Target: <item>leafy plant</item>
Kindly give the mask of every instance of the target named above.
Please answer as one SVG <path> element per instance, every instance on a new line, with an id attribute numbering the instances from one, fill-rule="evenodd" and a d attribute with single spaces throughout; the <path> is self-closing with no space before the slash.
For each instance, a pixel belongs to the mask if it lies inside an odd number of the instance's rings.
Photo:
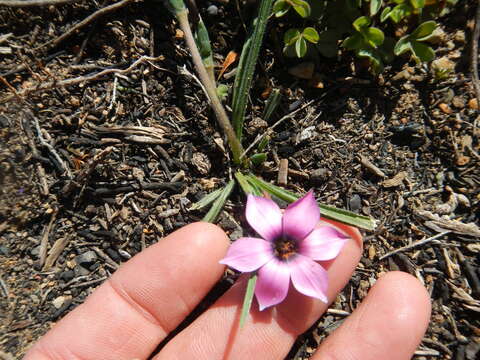
<path id="1" fill-rule="evenodd" d="M 436 21 L 427 21 L 418 26 L 412 33 L 401 38 L 396 44 L 394 50 L 395 55 L 400 55 L 407 52 L 411 52 L 414 59 L 418 62 L 428 62 L 434 60 L 435 56 L 434 50 L 423 42 L 429 39 L 432 35 L 434 31 L 437 27 Z"/>
<path id="2" fill-rule="evenodd" d="M 291 29 L 286 32 L 284 36 L 285 50 L 283 51 L 288 52 L 288 48 L 294 48 L 295 53 L 299 57 L 304 57 L 307 51 L 307 41 L 315 45 L 319 40 L 319 35 L 317 31 L 312 27 L 307 27 L 302 31 L 295 29 Z"/>
<path id="3" fill-rule="evenodd" d="M 284 15 L 292 8 L 303 18 L 310 16 L 311 10 L 310 4 L 304 0 L 277 0 L 273 6 L 273 12 L 276 17 L 280 17 Z"/>

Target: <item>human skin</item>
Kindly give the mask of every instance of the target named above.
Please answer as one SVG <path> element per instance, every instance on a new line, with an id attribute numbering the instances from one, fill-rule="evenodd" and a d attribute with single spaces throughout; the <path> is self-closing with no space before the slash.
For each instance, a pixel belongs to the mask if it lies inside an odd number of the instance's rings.
<path id="1" fill-rule="evenodd" d="M 219 263 L 227 251 L 229 240 L 221 228 L 205 223 L 194 223 L 180 229 L 145 250 L 126 263 L 78 307 L 59 322 L 30 349 L 24 360 L 84 360 L 88 359 L 117 360 L 147 359 L 167 335 L 175 329 L 204 297 L 224 273 L 225 267 Z M 328 309 L 328 304 L 302 295 L 292 289 L 284 302 L 275 307 L 260 312 L 255 302 L 243 328 L 239 329 L 238 323 L 246 279 L 242 278 L 197 319 L 168 342 L 153 359 L 270 359 L 275 360 L 284 358 L 298 336 L 309 328 Z M 391 272 L 380 278 L 372 288 L 369 294 L 353 313 L 319 348 L 313 358 L 319 360 L 367 360 L 374 359 L 405 360 L 411 358 L 427 327 L 430 315 L 429 295 L 417 279 L 405 273 Z M 328 299 L 333 300 L 349 280 L 361 256 L 361 237 L 355 229 L 336 224 L 353 238 L 346 243 L 338 258 L 326 264 L 330 280 Z"/>

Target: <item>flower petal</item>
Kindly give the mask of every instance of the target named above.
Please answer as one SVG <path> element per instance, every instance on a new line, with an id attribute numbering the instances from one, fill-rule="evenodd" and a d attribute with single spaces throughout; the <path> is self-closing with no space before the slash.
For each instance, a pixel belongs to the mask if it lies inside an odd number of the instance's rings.
<path id="1" fill-rule="evenodd" d="M 277 237 L 281 235 L 282 229 L 282 214 L 280 209 L 276 203 L 269 199 L 252 195 L 248 195 L 246 209 L 246 218 L 251 227 L 262 237 L 267 240 L 272 241 Z"/>
<path id="2" fill-rule="evenodd" d="M 240 238 L 233 242 L 229 248 L 225 257 L 219 262 L 242 272 L 250 272 L 256 270 L 268 262 L 274 256 L 271 243 L 262 239 L 248 237 Z"/>
<path id="3" fill-rule="evenodd" d="M 290 281 L 290 270 L 288 264 L 277 259 L 274 258 L 258 270 L 258 277 L 255 288 L 255 294 L 261 311 L 270 306 L 276 305 L 284 300 L 287 295 Z"/>
<path id="4" fill-rule="evenodd" d="M 322 266 L 311 259 L 299 254 L 289 262 L 292 282 L 296 289 L 302 294 L 316 298 L 326 303 L 329 302 L 326 293 L 328 286 L 328 275 L 326 270 Z"/>
<path id="5" fill-rule="evenodd" d="M 285 211 L 283 217 L 283 233 L 288 236 L 292 237 L 297 240 L 303 240 L 315 227 L 320 219 L 320 210 L 312 192 L 314 191 L 309 191 L 306 195 L 288 206 Z"/>
<path id="6" fill-rule="evenodd" d="M 324 261 L 334 259 L 338 254 L 348 239 L 342 234 L 334 228 L 330 226 L 323 226 L 314 230 L 304 239 L 300 242 L 299 249 L 299 253 L 303 255 L 319 261 Z"/>

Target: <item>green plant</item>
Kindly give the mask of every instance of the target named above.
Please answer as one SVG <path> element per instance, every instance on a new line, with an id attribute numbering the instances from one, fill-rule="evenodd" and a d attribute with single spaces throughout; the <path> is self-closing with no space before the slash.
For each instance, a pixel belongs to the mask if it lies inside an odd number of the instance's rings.
<path id="1" fill-rule="evenodd" d="M 375 74 L 381 73 L 385 65 L 393 61 L 397 57 L 408 54 L 417 62 L 428 62 L 435 58 L 434 50 L 426 44 L 437 26 L 434 19 L 447 13 L 449 8 L 454 5 L 458 0 L 441 1 L 437 0 L 304 0 L 300 1 L 286 0 L 276 0 L 273 9 L 276 18 L 287 16 L 290 9 L 294 9 L 309 26 L 303 30 L 296 28 L 287 29 L 284 35 L 284 53 L 288 56 L 304 57 L 310 55 L 310 49 L 315 49 L 325 57 L 334 57 L 342 51 L 352 51 L 356 57 L 368 59 L 371 71 Z M 309 38 L 310 33 L 315 35 Z M 307 30 L 307 36 L 303 33 Z M 311 29 L 316 30 L 314 34 Z"/>

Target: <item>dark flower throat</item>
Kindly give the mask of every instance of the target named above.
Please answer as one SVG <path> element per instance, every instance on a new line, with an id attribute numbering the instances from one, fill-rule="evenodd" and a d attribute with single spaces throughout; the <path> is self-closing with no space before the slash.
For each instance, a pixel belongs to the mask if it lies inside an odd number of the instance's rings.
<path id="1" fill-rule="evenodd" d="M 282 236 L 273 241 L 273 246 L 274 254 L 278 259 L 283 260 L 287 260 L 291 257 L 296 254 L 298 249 L 297 242 L 293 239 L 289 238 L 285 236 Z"/>

